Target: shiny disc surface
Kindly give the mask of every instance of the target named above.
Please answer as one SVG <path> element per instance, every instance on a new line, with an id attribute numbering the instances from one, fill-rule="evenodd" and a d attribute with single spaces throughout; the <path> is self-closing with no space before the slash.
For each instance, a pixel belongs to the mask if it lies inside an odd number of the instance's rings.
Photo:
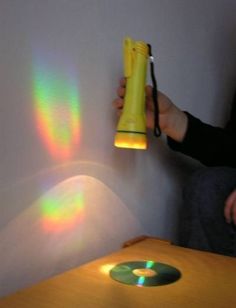
<path id="1" fill-rule="evenodd" d="M 141 286 L 159 286 L 169 284 L 174 282 L 178 280 L 181 276 L 181 274 L 179 270 L 169 265 L 152 261 L 133 261 L 121 263 L 117 265 L 110 270 L 110 274 L 111 278 L 119 282 L 130 285 Z"/>

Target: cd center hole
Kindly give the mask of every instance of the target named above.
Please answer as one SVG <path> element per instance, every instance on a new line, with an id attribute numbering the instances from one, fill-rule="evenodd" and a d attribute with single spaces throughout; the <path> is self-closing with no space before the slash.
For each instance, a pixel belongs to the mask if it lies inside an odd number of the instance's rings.
<path id="1" fill-rule="evenodd" d="M 158 273 L 155 271 L 151 269 L 147 268 L 142 268 L 138 269 L 135 269 L 132 271 L 134 275 L 135 274 L 136 276 L 151 277 L 156 276 Z"/>

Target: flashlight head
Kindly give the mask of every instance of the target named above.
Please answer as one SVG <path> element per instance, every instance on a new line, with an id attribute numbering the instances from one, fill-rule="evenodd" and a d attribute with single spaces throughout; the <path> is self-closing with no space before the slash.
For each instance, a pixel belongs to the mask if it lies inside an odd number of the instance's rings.
<path id="1" fill-rule="evenodd" d="M 146 135 L 142 134 L 138 134 L 129 132 L 117 132 L 115 137 L 115 141 L 114 145 L 117 147 L 122 148 L 137 149 L 141 149 L 145 150 L 147 147 L 147 140 Z"/>
<path id="2" fill-rule="evenodd" d="M 137 115 L 133 115 L 124 111 L 123 112 L 119 121 L 115 137 L 114 145 L 117 147 L 121 148 L 140 149 L 146 149 L 147 147 L 146 126 L 146 122 L 144 114 Z"/>

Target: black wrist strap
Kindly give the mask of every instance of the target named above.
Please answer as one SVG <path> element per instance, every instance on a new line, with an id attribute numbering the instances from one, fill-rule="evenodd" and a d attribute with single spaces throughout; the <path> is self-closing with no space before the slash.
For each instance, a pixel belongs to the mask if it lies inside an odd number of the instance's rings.
<path id="1" fill-rule="evenodd" d="M 154 63 L 154 59 L 152 55 L 152 51 L 150 43 L 149 45 L 148 43 L 150 62 L 150 70 L 152 82 L 153 89 L 152 87 L 152 92 L 154 107 L 154 135 L 157 137 L 161 136 L 161 130 L 159 124 L 159 114 L 158 97 L 158 93 L 157 84 L 155 76 Z"/>

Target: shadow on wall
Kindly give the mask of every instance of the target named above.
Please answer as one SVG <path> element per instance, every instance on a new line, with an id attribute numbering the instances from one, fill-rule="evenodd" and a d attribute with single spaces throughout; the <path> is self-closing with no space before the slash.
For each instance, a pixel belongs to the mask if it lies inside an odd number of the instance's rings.
<path id="1" fill-rule="evenodd" d="M 1 296 L 65 270 L 71 268 L 120 248 L 121 243 L 127 240 L 127 236 L 132 237 L 144 232 L 137 220 L 112 190 L 100 181 L 91 176 L 83 175 L 77 175 L 62 181 L 47 191 L 38 199 L 16 217 L 12 219 L 0 233 L 1 255 L 0 273 L 1 271 L 0 290 Z"/>

